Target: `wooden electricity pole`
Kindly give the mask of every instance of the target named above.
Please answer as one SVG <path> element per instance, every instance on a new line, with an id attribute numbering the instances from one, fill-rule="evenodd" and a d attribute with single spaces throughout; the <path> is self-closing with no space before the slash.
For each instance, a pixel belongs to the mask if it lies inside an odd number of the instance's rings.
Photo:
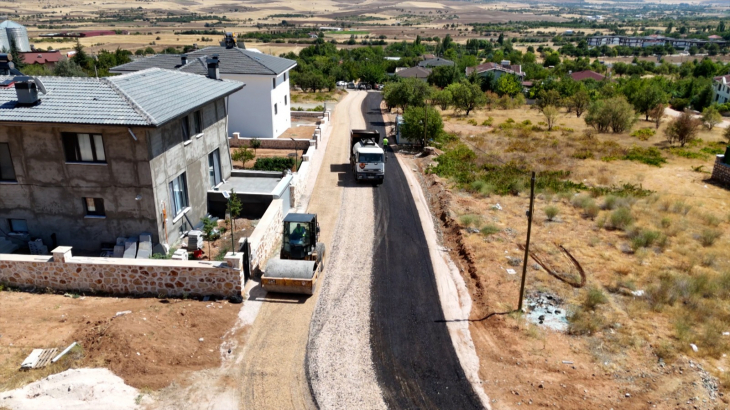
<path id="1" fill-rule="evenodd" d="M 528 219 L 528 223 L 527 236 L 524 256 L 521 282 L 519 300 L 518 307 L 518 311 L 522 312 L 523 304 L 524 290 L 526 278 L 527 263 L 529 255 L 529 251 L 531 231 L 532 219 L 533 218 L 534 202 L 535 172 L 533 171 L 531 175 L 531 181 L 530 200 L 529 209 L 527 213 Z"/>

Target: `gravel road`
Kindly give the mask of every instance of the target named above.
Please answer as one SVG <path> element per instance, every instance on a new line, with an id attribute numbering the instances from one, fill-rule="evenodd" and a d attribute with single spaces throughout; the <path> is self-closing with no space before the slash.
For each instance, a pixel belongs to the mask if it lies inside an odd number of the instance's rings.
<path id="1" fill-rule="evenodd" d="M 439 294 L 430 255 L 419 216 L 407 180 L 397 161 L 393 158 L 387 163 L 385 182 L 373 197 L 376 219 L 372 281 L 371 343 L 376 374 L 388 408 L 453 409 L 482 409 L 483 405 L 465 374 L 451 340 L 439 299 Z M 381 93 L 369 93 L 361 108 L 370 128 L 385 132 L 380 107 Z"/>
<path id="2" fill-rule="evenodd" d="M 308 371 L 313 392 L 318 406 L 323 409 L 386 409 L 375 375 L 369 342 L 370 278 L 373 258 L 372 249 L 374 232 L 373 192 L 378 189 L 370 185 L 357 185 L 349 173 L 349 129 L 354 128 L 364 128 L 365 124 L 359 106 L 367 93 L 358 91 L 358 98 L 349 105 L 349 123 L 347 128 L 333 132 L 327 156 L 331 161 L 330 170 L 338 173 L 337 185 L 344 188 L 336 229 L 330 252 L 325 276 L 311 326 L 308 350 Z M 317 196 L 325 198 L 324 193 L 317 191 Z"/>

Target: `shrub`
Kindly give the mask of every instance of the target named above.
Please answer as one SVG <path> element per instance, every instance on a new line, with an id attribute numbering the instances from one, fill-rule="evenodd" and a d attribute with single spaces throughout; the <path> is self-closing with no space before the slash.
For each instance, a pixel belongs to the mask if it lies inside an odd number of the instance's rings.
<path id="1" fill-rule="evenodd" d="M 593 310 L 600 305 L 605 304 L 609 301 L 603 291 L 595 287 L 590 287 L 587 292 L 582 306 L 587 310 Z"/>
<path id="2" fill-rule="evenodd" d="M 702 111 L 702 115 L 701 119 L 705 126 L 709 130 L 713 130 L 714 126 L 722 122 L 722 116 L 716 108 L 712 106 L 706 108 Z"/>
<path id="3" fill-rule="evenodd" d="M 590 204 L 584 208 L 584 216 L 591 219 L 592 220 L 596 218 L 599 213 L 599 207 L 594 203 Z"/>
<path id="4" fill-rule="evenodd" d="M 584 148 L 578 150 L 572 154 L 572 157 L 578 159 L 592 159 L 595 157 L 594 156 L 593 152 L 588 149 Z"/>
<path id="5" fill-rule="evenodd" d="M 666 229 L 670 227 L 672 222 L 670 218 L 666 217 L 661 219 L 660 224 L 662 228 Z"/>
<path id="6" fill-rule="evenodd" d="M 699 119 L 695 118 L 690 110 L 685 109 L 682 114 L 671 122 L 665 131 L 667 139 L 670 144 L 679 143 L 682 148 L 685 144 L 695 139 L 700 127 L 703 122 Z"/>
<path id="7" fill-rule="evenodd" d="M 481 125 L 484 126 L 492 126 L 494 120 L 491 116 L 487 118 L 489 119 L 484 120 Z"/>
<path id="8" fill-rule="evenodd" d="M 572 198 L 571 203 L 572 205 L 577 208 L 584 209 L 590 206 L 595 204 L 594 200 L 588 195 L 579 195 Z"/>
<path id="9" fill-rule="evenodd" d="M 699 235 L 698 239 L 702 246 L 707 247 L 712 246 L 718 238 L 722 235 L 722 231 L 716 229 L 708 228 L 702 230 Z"/>
<path id="10" fill-rule="evenodd" d="M 626 230 L 633 222 L 633 216 L 628 208 L 618 208 L 612 212 L 609 218 L 609 227 L 613 229 Z"/>
<path id="11" fill-rule="evenodd" d="M 486 197 L 490 196 L 494 191 L 494 186 L 491 185 L 482 180 L 475 180 L 470 186 L 473 191 L 482 195 Z"/>
<path id="12" fill-rule="evenodd" d="M 568 333 L 572 335 L 589 335 L 598 332 L 605 326 L 603 317 L 600 315 L 587 312 L 581 308 L 577 308 L 568 315 Z"/>
<path id="13" fill-rule="evenodd" d="M 703 218 L 704 223 L 710 226 L 717 227 L 721 223 L 721 219 L 716 216 L 712 214 L 707 213 L 702 215 L 702 220 Z"/>
<path id="14" fill-rule="evenodd" d="M 662 157 L 661 153 L 657 148 L 653 147 L 646 148 L 638 147 L 632 147 L 628 152 L 623 158 L 624 160 L 628 160 L 640 162 L 648 165 L 660 167 L 662 163 L 666 163 L 666 159 Z"/>
<path id="15" fill-rule="evenodd" d="M 557 207 L 553 206 L 549 206 L 545 207 L 544 211 L 549 221 L 553 221 L 555 217 L 559 214 L 559 210 Z"/>
<path id="16" fill-rule="evenodd" d="M 730 127 L 728 127 L 724 130 L 723 134 L 723 138 L 729 143 L 730 143 Z"/>
<path id="17" fill-rule="evenodd" d="M 671 212 L 686 215 L 688 214 L 692 207 L 691 205 L 687 204 L 680 200 L 673 203 L 671 208 Z"/>
<path id="18" fill-rule="evenodd" d="M 589 107 L 585 117 L 586 124 L 594 128 L 599 132 L 608 132 L 609 128 L 614 133 L 621 133 L 630 129 L 636 121 L 636 114 L 633 108 L 623 96 L 619 96 L 605 100 L 598 100 L 592 103 Z"/>
<path id="19" fill-rule="evenodd" d="M 629 197 L 619 197 L 615 195 L 606 196 L 602 205 L 602 208 L 608 210 L 614 210 L 622 207 L 626 208 L 630 208 L 633 198 Z"/>
<path id="20" fill-rule="evenodd" d="M 466 214 L 459 217 L 459 219 L 460 223 L 465 226 L 468 227 L 475 225 L 479 225 L 480 220 L 481 218 L 477 215 L 470 214 Z"/>
<path id="21" fill-rule="evenodd" d="M 253 166 L 253 170 L 272 171 L 285 171 L 293 168 L 294 162 L 294 158 L 290 157 L 270 157 L 268 158 L 261 158 L 257 159 Z"/>
<path id="22" fill-rule="evenodd" d="M 489 236 L 497 233 L 501 231 L 498 227 L 492 224 L 488 224 L 483 227 L 482 227 L 480 231 L 482 235 L 487 236 Z"/>
<path id="23" fill-rule="evenodd" d="M 559 115 L 559 111 L 556 107 L 552 105 L 547 105 L 542 110 L 543 115 L 545 116 L 548 127 L 548 131 L 552 130 L 554 125 L 557 120 Z"/>
<path id="24" fill-rule="evenodd" d="M 474 119 L 470 119 L 466 122 L 470 125 L 476 126 L 477 125 L 477 121 Z"/>
<path id="25" fill-rule="evenodd" d="M 642 128 L 637 130 L 636 130 L 631 133 L 631 136 L 635 137 L 643 141 L 647 140 L 651 137 L 655 135 L 655 130 L 650 128 Z"/>
<path id="26" fill-rule="evenodd" d="M 647 248 L 652 246 L 661 236 L 660 232 L 644 229 L 640 229 L 632 234 L 631 243 L 632 249 L 636 251 L 641 248 Z"/>

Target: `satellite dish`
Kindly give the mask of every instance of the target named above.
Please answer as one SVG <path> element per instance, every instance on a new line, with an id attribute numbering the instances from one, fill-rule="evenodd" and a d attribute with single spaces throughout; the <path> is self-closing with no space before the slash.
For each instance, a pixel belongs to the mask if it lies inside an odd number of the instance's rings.
<path id="1" fill-rule="evenodd" d="M 33 79 L 35 83 L 38 88 L 44 95 L 48 93 L 44 85 L 39 78 L 35 77 L 33 77 Z"/>

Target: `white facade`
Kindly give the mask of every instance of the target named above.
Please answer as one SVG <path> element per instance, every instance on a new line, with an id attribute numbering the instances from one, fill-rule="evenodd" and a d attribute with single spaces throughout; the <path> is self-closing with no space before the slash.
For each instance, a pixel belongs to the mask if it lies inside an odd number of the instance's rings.
<path id="1" fill-rule="evenodd" d="M 730 100 L 730 76 L 723 76 L 713 81 L 714 94 L 714 102 L 720 104 L 724 104 Z"/>
<path id="2" fill-rule="evenodd" d="M 229 137 L 235 132 L 239 132 L 241 137 L 275 138 L 291 127 L 291 117 L 290 110 L 291 102 L 289 80 L 289 70 L 277 76 L 267 75 L 221 74 L 221 78 L 244 82 L 246 86 L 241 90 L 233 94 L 229 98 L 228 116 L 229 120 Z"/>

